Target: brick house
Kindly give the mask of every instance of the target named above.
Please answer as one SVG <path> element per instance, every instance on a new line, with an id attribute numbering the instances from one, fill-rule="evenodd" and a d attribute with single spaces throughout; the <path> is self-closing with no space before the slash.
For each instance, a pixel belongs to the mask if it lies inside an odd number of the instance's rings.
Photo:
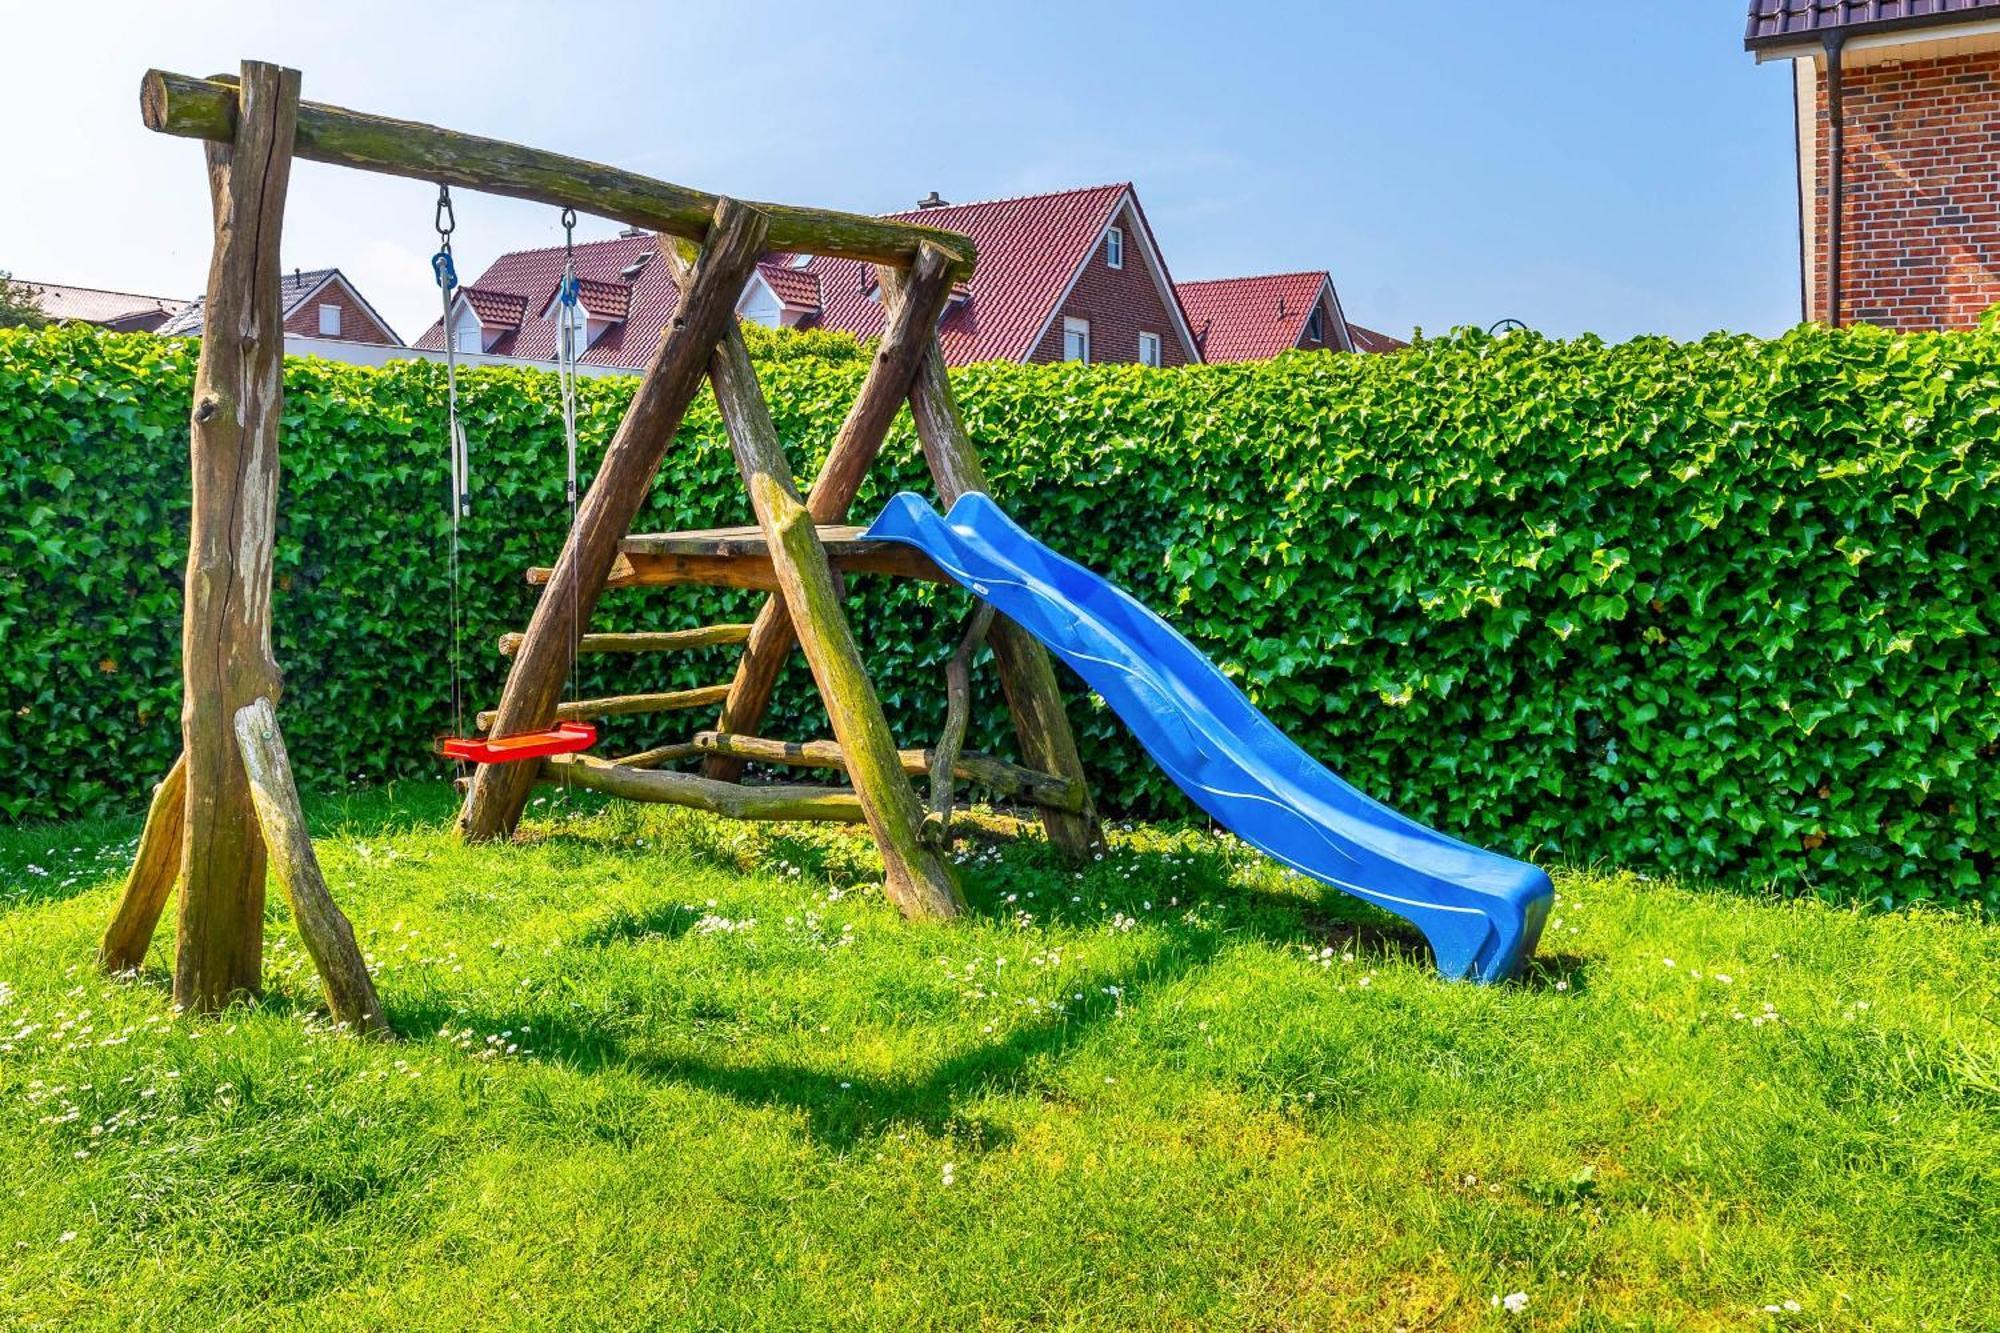
<path id="1" fill-rule="evenodd" d="M 978 247 L 979 261 L 970 280 L 956 289 L 937 329 L 947 362 L 1078 360 L 1178 365 L 1202 360 L 1136 193 L 1123 183 L 1033 196 L 954 205 L 932 196 L 912 211 L 890 215 L 968 234 Z M 574 263 L 589 321 L 583 365 L 638 369 L 648 362 L 679 298 L 668 267 L 657 260 L 653 235 L 630 229 L 614 239 L 575 246 Z M 554 358 L 558 308 L 554 298 L 565 256 L 560 246 L 505 254 L 460 293 L 452 312 L 452 337 L 461 352 L 544 360 Z M 737 305 L 740 318 L 776 327 L 828 328 L 874 338 L 884 327 L 880 296 L 871 265 L 824 256 L 773 254 L 757 267 Z M 420 350 L 443 347 L 441 320 L 415 342 Z"/>
<path id="2" fill-rule="evenodd" d="M 1803 316 L 1835 324 L 1859 321 L 1912 330 L 1969 326 L 2000 299 L 2000 0 L 1751 0 L 1745 44 L 1758 61 L 1789 61 L 1794 81 Z"/>
<path id="3" fill-rule="evenodd" d="M 187 301 L 63 284 L 17 281 L 15 285 L 27 290 L 37 309 L 53 321 L 60 323 L 85 323 L 120 332 L 154 332 L 185 308 Z"/>
<path id="4" fill-rule="evenodd" d="M 333 354 L 338 350 L 319 347 L 320 343 L 342 343 L 392 347 L 403 347 L 402 341 L 338 268 L 314 270 L 297 270 L 282 279 L 283 324 L 289 351 Z M 202 298 L 196 298 L 155 330 L 163 336 L 199 336 L 203 327 Z"/>

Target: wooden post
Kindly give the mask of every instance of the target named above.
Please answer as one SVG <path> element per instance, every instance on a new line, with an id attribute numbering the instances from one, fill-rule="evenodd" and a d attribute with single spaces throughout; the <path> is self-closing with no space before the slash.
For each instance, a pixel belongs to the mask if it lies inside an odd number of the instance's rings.
<path id="1" fill-rule="evenodd" d="M 494 735 L 505 736 L 550 726 L 573 655 L 572 628 L 588 623 L 618 553 L 690 401 L 702 383 L 711 350 L 725 325 L 734 332 L 734 306 L 764 244 L 765 222 L 754 209 L 725 198 L 716 207 L 712 225 L 678 309 L 584 499 L 559 560 L 521 641 L 498 707 Z M 463 835 L 474 840 L 506 836 L 515 829 L 536 777 L 533 764 L 482 765 L 475 775 L 458 824 Z"/>
<path id="2" fill-rule="evenodd" d="M 799 496 L 739 329 L 731 320 L 710 361 L 710 379 L 778 579 L 784 602 L 847 762 L 847 772 L 885 864 L 885 892 L 907 917 L 952 917 L 966 912 L 964 897 L 946 859 L 920 842 L 921 808 L 911 783 L 902 770 L 891 733 L 846 620 L 831 565 L 820 543 L 813 516 Z M 676 267 L 685 282 L 690 279 L 683 260 L 675 254 Z"/>
<path id="3" fill-rule="evenodd" d="M 1035 639 L 1003 616 L 996 618 L 989 635 L 1024 765 L 1082 784 L 1085 776 L 1049 656 Z M 941 349 L 933 334 L 915 377 L 910 394 L 910 405 L 919 440 L 943 506 L 948 508 L 963 493 L 988 490 L 976 449 L 964 427 L 951 392 Z M 1051 845 L 1069 860 L 1085 860 L 1103 844 L 1094 805 L 1089 803 L 1077 814 L 1044 809 L 1042 815 Z M 885 300 L 900 280 L 900 274 L 883 270 Z"/>
<path id="4" fill-rule="evenodd" d="M 925 817 L 924 830 L 930 843 L 948 851 L 951 845 L 950 823 L 953 800 L 953 780 L 969 720 L 971 700 L 970 670 L 973 659 L 984 642 L 997 613 L 991 603 L 979 602 L 947 666 L 947 716 L 928 774 L 929 813 Z"/>
<path id="5" fill-rule="evenodd" d="M 806 502 L 818 523 L 838 523 L 845 517 L 909 391 L 916 369 L 950 293 L 953 269 L 948 255 L 928 244 L 921 249 L 907 283 L 902 284 L 864 384 L 837 435 Z M 768 599 L 758 615 L 716 728 L 725 733 L 755 734 L 764 723 L 776 682 L 797 640 L 782 598 Z M 742 776 L 742 759 L 716 752 L 703 761 L 704 776 L 732 782 Z"/>
<path id="6" fill-rule="evenodd" d="M 116 911 L 100 942 L 98 957 L 101 968 L 114 974 L 138 969 L 143 963 L 160 916 L 179 875 L 183 856 L 186 798 L 186 760 L 180 755 L 153 793 L 144 829 Z"/>
<path id="7" fill-rule="evenodd" d="M 320 976 L 333 1018 L 360 1036 L 387 1036 L 389 1029 L 362 954 L 349 923 L 331 897 L 313 850 L 272 701 L 260 696 L 235 714 L 233 725 L 263 839 L 305 945 Z"/>
<path id="8" fill-rule="evenodd" d="M 183 1011 L 208 1012 L 260 987 L 265 857 L 231 723 L 236 711 L 254 698 L 276 696 L 280 676 L 272 653 L 270 607 L 282 389 L 281 230 L 299 85 L 299 73 L 268 64 L 245 62 L 233 141 L 205 145 L 215 231 L 191 424 L 192 506 L 183 627 L 184 693 L 182 723 L 187 785 L 174 998 Z"/>

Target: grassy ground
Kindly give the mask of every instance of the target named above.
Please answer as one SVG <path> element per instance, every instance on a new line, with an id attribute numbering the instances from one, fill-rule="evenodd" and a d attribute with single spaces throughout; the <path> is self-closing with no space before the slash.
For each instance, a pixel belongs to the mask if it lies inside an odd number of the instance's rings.
<path id="1" fill-rule="evenodd" d="M 0 1327 L 917 1327 L 1995 1327 L 2000 1299 L 2000 929 L 1971 922 L 1757 902 L 1606 873 L 1568 872 L 1535 975 L 1506 989 L 1439 983 L 1393 926 L 1284 876 L 1225 840 L 1139 829 L 1080 877 L 1054 868 L 1037 843 L 967 852 L 973 922 L 909 927 L 866 890 L 869 854 L 850 834 L 734 826 L 671 811 L 538 812 L 532 845 L 464 850 L 445 836 L 446 792 L 426 787 L 322 808 L 323 860 L 371 954 L 401 1042 L 371 1048 L 325 1032 L 301 948 L 274 911 L 267 1001 L 214 1022 L 171 1022 L 161 971 L 110 983 L 88 961 L 134 829 L 114 824 L 9 833 L 0 848 Z"/>

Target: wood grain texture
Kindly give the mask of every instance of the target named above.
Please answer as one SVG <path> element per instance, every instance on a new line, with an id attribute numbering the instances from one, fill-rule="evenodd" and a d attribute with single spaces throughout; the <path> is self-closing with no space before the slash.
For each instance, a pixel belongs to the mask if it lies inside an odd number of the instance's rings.
<path id="1" fill-rule="evenodd" d="M 1080 810 L 1084 802 L 1080 785 L 976 752 L 961 752 L 954 757 L 951 771 L 956 778 L 1000 795 L 1059 810 Z M 694 752 L 726 755 L 739 760 L 812 768 L 845 771 L 847 762 L 837 742 L 826 740 L 798 742 L 712 731 L 697 732 L 690 747 Z M 898 761 L 905 773 L 917 777 L 934 773 L 938 758 L 935 749 L 899 749 Z"/>
<path id="2" fill-rule="evenodd" d="M 296 156 L 312 160 L 564 206 L 700 243 L 708 239 L 720 196 L 584 160 L 420 123 L 363 113 L 327 104 L 302 103 L 297 116 Z M 830 255 L 908 268 L 927 245 L 948 256 L 959 281 L 970 274 L 976 259 L 972 241 L 959 234 L 889 219 L 780 204 L 751 204 L 769 220 L 768 246 L 773 250 Z M 142 120 L 149 129 L 170 135 L 225 142 L 233 138 L 238 120 L 238 85 L 227 79 L 205 79 L 152 69 L 143 77 L 140 94 Z"/>
<path id="3" fill-rule="evenodd" d="M 683 690 L 596 698 L 562 702 L 556 709 L 554 721 L 585 721 L 607 717 L 651 714 L 709 706 L 726 698 L 729 686 L 715 685 Z M 476 721 L 478 730 L 485 732 L 492 728 L 497 717 L 497 709 L 479 712 Z"/>
<path id="4" fill-rule="evenodd" d="M 717 206 L 709 240 L 695 264 L 680 304 L 582 502 L 561 555 L 520 644 L 500 700 L 495 727 L 503 736 L 549 727 L 573 659 L 574 627 L 587 625 L 665 452 L 707 371 L 710 352 L 725 326 L 734 331 L 734 305 L 765 242 L 765 220 L 755 209 L 724 199 Z M 462 835 L 474 841 L 509 835 L 515 828 L 534 781 L 533 765 L 481 765 L 475 776 L 458 823 Z"/>
<path id="5" fill-rule="evenodd" d="M 97 961 L 107 973 L 133 972 L 143 964 L 158 922 L 179 875 L 184 852 L 186 789 L 186 759 L 179 755 L 164 779 L 155 787 L 136 853 L 111 921 L 100 942 Z"/>
<path id="6" fill-rule="evenodd" d="M 556 783 L 592 790 L 630 800 L 684 806 L 735 819 L 859 823 L 865 818 L 861 803 L 852 791 L 816 786 L 752 786 L 718 782 L 691 774 L 652 770 L 614 763 L 589 755 L 556 756 L 545 761 L 543 776 Z"/>
<path id="7" fill-rule="evenodd" d="M 209 1012 L 260 990 L 266 857 L 231 722 L 237 710 L 258 697 L 276 697 L 281 677 L 271 647 L 271 597 L 279 456 L 283 352 L 280 245 L 299 85 L 297 71 L 246 62 L 233 138 L 205 145 L 215 231 L 191 421 L 192 504 L 184 598 L 182 724 L 187 793 L 173 995 L 183 1012 Z"/>
<path id="8" fill-rule="evenodd" d="M 948 862 L 918 840 L 922 808 L 897 759 L 893 738 L 847 622 L 832 566 L 820 544 L 814 518 L 798 494 L 739 328 L 731 321 L 710 358 L 710 381 L 759 525 L 764 534 L 781 593 L 840 746 L 847 757 L 847 772 L 884 862 L 886 894 L 908 918 L 957 917 L 967 910 L 962 892 Z M 682 280 L 692 281 L 681 256 L 673 257 Z"/>
<path id="9" fill-rule="evenodd" d="M 390 1032 L 377 993 L 350 924 L 331 896 L 313 850 L 273 705 L 268 698 L 259 698 L 235 713 L 234 728 L 264 843 L 269 850 L 271 867 L 284 892 L 303 942 L 320 978 L 334 1020 L 356 1035 L 386 1037 Z"/>
<path id="10" fill-rule="evenodd" d="M 727 554 L 624 554 L 603 585 L 607 588 L 686 586 L 710 586 L 775 591 L 779 583 L 767 549 Z M 941 583 L 951 581 L 923 552 L 898 543 L 856 543 L 856 549 L 828 557 L 835 573 L 901 577 Z M 554 575 L 550 567 L 531 567 L 526 576 L 530 586 L 546 585 Z"/>
<path id="11" fill-rule="evenodd" d="M 748 622 L 707 626 L 678 631 L 586 634 L 580 636 L 576 651 L 583 654 L 644 653 L 688 650 L 703 647 L 742 643 L 749 637 L 752 627 Z M 506 633 L 499 638 L 498 647 L 502 656 L 512 656 L 517 652 L 525 636 L 519 633 Z"/>
<path id="12" fill-rule="evenodd" d="M 972 659 L 983 645 L 997 613 L 990 603 L 981 602 L 974 610 L 947 666 L 947 717 L 928 772 L 929 808 L 924 825 L 927 836 L 938 846 L 949 849 L 951 842 L 950 826 L 953 801 L 953 781 L 970 716 L 971 698 L 970 676 Z"/>
<path id="13" fill-rule="evenodd" d="M 867 376 L 834 441 L 807 498 L 807 507 L 818 524 L 833 525 L 845 519 L 905 399 L 934 327 L 949 298 L 952 280 L 950 259 L 933 247 L 923 247 L 906 283 L 899 285 Z M 773 597 L 762 606 L 717 724 L 718 731 L 755 733 L 766 719 L 775 686 L 797 640 L 782 599 Z M 741 761 L 720 752 L 704 762 L 703 774 L 724 781 L 740 777 Z M 840 573 L 864 572 L 846 561 L 839 538 L 826 526 L 820 534 Z M 909 577 L 934 577 L 934 572 L 911 573 Z"/>

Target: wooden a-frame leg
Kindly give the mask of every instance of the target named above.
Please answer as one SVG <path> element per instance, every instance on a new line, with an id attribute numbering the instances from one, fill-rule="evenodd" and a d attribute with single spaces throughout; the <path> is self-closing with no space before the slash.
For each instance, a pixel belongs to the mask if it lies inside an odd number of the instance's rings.
<path id="1" fill-rule="evenodd" d="M 734 332 L 734 307 L 762 248 L 767 221 L 755 208 L 727 198 L 721 200 L 676 314 L 609 447 L 518 648 L 498 706 L 492 734 L 500 737 L 550 726 L 573 655 L 572 628 L 587 624 L 661 461 L 707 371 L 711 350 L 725 327 Z M 462 835 L 474 840 L 506 836 L 514 831 L 533 785 L 538 764 L 488 764 L 477 769 L 458 823 Z"/>
<path id="2" fill-rule="evenodd" d="M 1050 844 L 1068 860 L 1085 860 L 1103 844 L 1101 831 L 1049 655 L 1039 642 L 1004 616 L 995 619 L 988 637 L 1017 736 L 1022 764 L 1076 783 L 1086 796 L 1083 810 L 1073 813 L 1044 808 L 1041 813 Z M 948 507 L 967 492 L 988 490 L 979 456 L 960 419 L 948 382 L 942 352 L 934 335 L 930 337 L 911 389 L 910 404 L 919 440 L 943 506 Z"/>
<path id="3" fill-rule="evenodd" d="M 105 971 L 115 973 L 135 970 L 142 965 L 161 915 L 180 873 L 185 832 L 186 760 L 182 754 L 155 788 L 133 863 L 113 917 L 100 942 L 97 960 Z"/>
<path id="4" fill-rule="evenodd" d="M 885 864 L 885 892 L 907 918 L 962 916 L 966 901 L 946 859 L 921 841 L 922 808 L 898 753 L 844 613 L 834 577 L 812 515 L 798 493 L 739 330 L 731 320 L 711 359 L 710 378 L 760 528 L 764 534 L 787 611 L 823 700 L 851 782 Z"/>
<path id="5" fill-rule="evenodd" d="M 840 429 L 805 503 L 816 523 L 836 523 L 844 519 L 908 393 L 934 327 L 950 295 L 953 266 L 949 255 L 928 244 L 921 247 L 907 279 L 898 282 L 883 336 L 861 390 Z M 773 597 L 760 609 L 717 724 L 718 732 L 756 735 L 765 720 L 776 683 L 797 639 L 782 597 Z M 703 775 L 732 782 L 741 776 L 744 759 L 713 752 L 703 762 Z M 888 295 L 888 273 L 878 270 Z"/>

